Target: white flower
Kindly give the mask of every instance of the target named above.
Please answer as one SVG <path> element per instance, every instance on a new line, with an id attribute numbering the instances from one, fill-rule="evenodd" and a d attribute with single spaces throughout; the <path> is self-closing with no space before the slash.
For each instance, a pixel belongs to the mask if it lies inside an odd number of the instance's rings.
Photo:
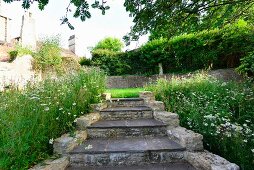
<path id="1" fill-rule="evenodd" d="M 74 122 L 75 124 L 77 121 L 77 119 L 75 119 Z"/>
<path id="2" fill-rule="evenodd" d="M 57 117 L 56 120 L 59 120 L 59 117 Z"/>
<path id="3" fill-rule="evenodd" d="M 68 115 L 71 115 L 70 111 L 69 113 L 68 111 Z"/>
<path id="4" fill-rule="evenodd" d="M 60 111 L 64 109 L 63 108 L 59 108 Z"/>
<path id="5" fill-rule="evenodd" d="M 252 153 L 254 153 L 254 149 L 251 149 Z"/>
<path id="6" fill-rule="evenodd" d="M 75 102 L 71 105 L 76 106 L 76 103 Z"/>
<path id="7" fill-rule="evenodd" d="M 85 147 L 85 150 L 88 150 L 93 148 L 93 146 L 91 145 L 89 145 Z"/>
<path id="8" fill-rule="evenodd" d="M 250 120 L 245 120 L 245 122 L 250 123 Z"/>
<path id="9" fill-rule="evenodd" d="M 75 118 L 77 115 L 74 115 Z"/>
<path id="10" fill-rule="evenodd" d="M 246 143 L 248 142 L 245 138 L 245 140 L 242 141 Z"/>
<path id="11" fill-rule="evenodd" d="M 47 106 L 47 104 L 39 104 L 42 106 Z"/>
<path id="12" fill-rule="evenodd" d="M 49 141 L 49 144 L 53 144 L 54 140 L 52 137 Z"/>
<path id="13" fill-rule="evenodd" d="M 48 111 L 49 111 L 49 107 L 47 107 L 43 110 Z"/>
<path id="14" fill-rule="evenodd" d="M 204 126 L 208 126 L 208 124 L 206 123 L 204 123 Z"/>

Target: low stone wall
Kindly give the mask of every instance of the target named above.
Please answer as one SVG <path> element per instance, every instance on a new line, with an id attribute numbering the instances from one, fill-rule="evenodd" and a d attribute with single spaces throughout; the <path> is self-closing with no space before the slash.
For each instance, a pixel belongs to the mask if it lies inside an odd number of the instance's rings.
<path id="1" fill-rule="evenodd" d="M 185 78 L 191 77 L 191 74 L 167 74 L 163 75 L 143 76 L 136 76 L 132 75 L 128 76 L 109 76 L 107 79 L 107 88 L 129 88 L 142 87 L 150 83 L 156 82 L 159 78 L 163 78 L 169 80 L 174 76 L 176 77 Z M 235 80 L 233 81 L 238 81 L 242 80 L 242 77 L 233 70 L 235 69 L 221 69 L 217 70 L 214 70 L 209 72 L 209 76 L 210 75 L 216 78 L 226 81 Z"/>

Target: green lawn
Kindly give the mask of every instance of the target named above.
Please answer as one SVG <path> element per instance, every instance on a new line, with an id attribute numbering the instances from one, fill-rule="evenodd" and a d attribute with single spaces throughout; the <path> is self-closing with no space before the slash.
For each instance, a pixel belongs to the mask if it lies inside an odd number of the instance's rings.
<path id="1" fill-rule="evenodd" d="M 144 88 L 126 88 L 124 89 L 107 89 L 106 91 L 107 93 L 111 93 L 113 99 L 114 98 L 134 98 L 139 96 L 139 93 L 140 91 L 144 91 Z"/>

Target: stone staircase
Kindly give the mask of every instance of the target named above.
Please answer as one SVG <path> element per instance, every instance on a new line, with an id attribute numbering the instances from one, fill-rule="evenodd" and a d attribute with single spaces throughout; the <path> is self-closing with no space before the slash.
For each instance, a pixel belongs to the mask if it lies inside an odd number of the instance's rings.
<path id="1" fill-rule="evenodd" d="M 155 119 L 153 115 L 154 111 L 146 102 L 144 98 L 132 98 L 126 99 L 112 99 L 107 101 L 107 108 L 101 109 L 100 112 L 100 120 L 86 127 L 89 139 L 69 152 L 71 165 L 68 169 L 116 169 L 124 167 L 128 169 L 141 169 L 139 168 L 148 169 L 188 169 L 190 170 L 195 169 L 183 159 L 183 153 L 186 149 L 178 143 L 168 138 L 167 131 L 167 124 Z"/>
<path id="2" fill-rule="evenodd" d="M 202 135 L 196 133 L 179 126 L 179 118 L 177 114 L 165 111 L 163 102 L 156 101 L 152 92 L 141 92 L 139 98 L 117 99 L 112 99 L 109 93 L 104 95 L 105 102 L 93 105 L 93 113 L 80 117 L 75 120 L 77 126 L 77 130 L 74 135 L 68 134 L 63 135 L 54 141 L 54 152 L 62 156 L 59 160 L 46 161 L 45 165 L 33 168 L 33 169 L 48 170 L 116 170 L 120 169 L 125 170 L 214 170 L 239 170 L 238 166 L 217 155 L 215 155 L 203 149 Z"/>

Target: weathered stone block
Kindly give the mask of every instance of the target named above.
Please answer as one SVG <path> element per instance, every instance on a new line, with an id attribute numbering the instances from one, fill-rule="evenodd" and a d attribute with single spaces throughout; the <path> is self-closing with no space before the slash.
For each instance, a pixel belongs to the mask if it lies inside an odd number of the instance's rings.
<path id="1" fill-rule="evenodd" d="M 175 127 L 179 126 L 179 116 L 175 113 L 168 112 L 164 111 L 155 111 L 154 114 L 154 118 L 160 121 L 161 121 L 171 127 Z"/>
<path id="2" fill-rule="evenodd" d="M 148 101 L 147 106 L 150 107 L 155 111 L 164 111 L 165 110 L 165 106 L 163 102 L 159 101 L 151 101 L 153 102 L 149 102 Z"/>
<path id="3" fill-rule="evenodd" d="M 203 136 L 200 134 L 194 132 L 185 128 L 181 127 L 178 127 L 174 128 L 168 128 L 168 135 L 170 139 L 174 140 L 174 141 L 179 143 L 183 146 L 189 151 L 202 151 L 203 149 Z"/>
<path id="4" fill-rule="evenodd" d="M 185 152 L 185 156 L 184 154 L 185 160 L 186 160 L 191 164 L 198 170 L 239 170 L 239 166 L 235 165 L 237 164 L 232 163 L 221 157 L 217 155 L 211 153 L 207 151 L 203 151 L 205 152 Z"/>
<path id="5" fill-rule="evenodd" d="M 98 113 L 89 113 L 88 115 L 82 116 L 76 119 L 75 121 L 77 125 L 77 128 L 80 130 L 86 130 L 86 127 L 91 125 L 93 123 L 97 122 L 100 118 L 100 114 Z"/>
<path id="6" fill-rule="evenodd" d="M 37 164 L 39 165 L 33 166 L 35 167 L 28 169 L 31 170 L 65 170 L 69 164 L 70 162 L 68 157 L 64 157 L 54 160 L 48 160 L 44 161 L 43 165 Z"/>
<path id="7" fill-rule="evenodd" d="M 97 104 L 91 104 L 92 112 L 99 112 L 103 109 L 107 108 L 107 103 L 99 103 Z"/>
<path id="8" fill-rule="evenodd" d="M 144 99 L 146 103 L 147 102 L 155 101 L 155 97 L 153 93 L 149 91 L 144 91 L 139 93 L 139 97 Z"/>
<path id="9" fill-rule="evenodd" d="M 53 149 L 54 147 L 54 152 L 61 155 L 67 154 L 70 151 L 76 146 L 83 142 L 87 137 L 87 132 L 85 131 L 76 131 L 74 136 L 72 136 L 69 134 L 65 134 L 61 136 L 61 137 L 54 140 Z"/>
<path id="10" fill-rule="evenodd" d="M 102 99 L 105 100 L 110 100 L 111 98 L 111 93 L 103 93 L 102 95 Z"/>

